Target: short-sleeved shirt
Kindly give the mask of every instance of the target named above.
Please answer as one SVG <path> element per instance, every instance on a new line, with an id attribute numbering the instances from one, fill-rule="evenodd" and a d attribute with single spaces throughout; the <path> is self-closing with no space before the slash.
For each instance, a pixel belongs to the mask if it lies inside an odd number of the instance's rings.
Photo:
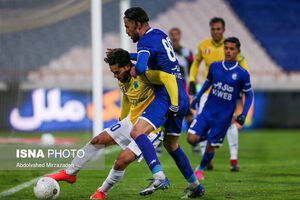
<path id="1" fill-rule="evenodd" d="M 169 95 L 164 85 L 154 85 L 154 90 L 155 98 L 153 102 L 147 107 L 140 117 L 147 121 L 155 128 L 156 128 L 164 124 L 166 131 L 171 134 L 179 135 L 181 132 L 182 121 L 187 111 L 188 107 L 188 97 L 182 81 L 182 76 L 179 65 L 177 60 L 170 40 L 167 35 L 163 32 L 157 29 L 149 28 L 145 33 L 140 39 L 137 45 L 137 53 L 145 52 L 149 53 L 148 68 L 154 70 L 159 70 L 171 74 L 175 76 L 178 88 L 178 101 L 179 111 L 177 116 L 172 119 L 167 119 L 165 116 L 171 103 Z"/>
<path id="2" fill-rule="evenodd" d="M 160 70 L 167 73 L 174 75 L 178 79 L 182 80 L 182 76 L 179 65 L 170 40 L 168 36 L 165 33 L 158 29 L 149 28 L 141 38 L 137 45 L 137 53 L 144 52 L 148 52 L 150 55 L 148 62 L 148 68 L 154 70 Z M 179 93 L 179 99 L 188 98 L 182 81 L 177 81 Z M 164 95 L 169 96 L 164 86 L 155 85 L 155 93 L 159 95 Z"/>
<path id="3" fill-rule="evenodd" d="M 227 63 L 224 59 L 223 61 L 211 63 L 206 81 L 211 82 L 212 88 L 208 96 L 208 98 L 200 115 L 203 115 L 208 121 L 218 123 L 226 123 L 231 122 L 232 116 L 234 112 L 236 105 L 236 101 L 238 97 L 240 92 L 248 92 L 252 90 L 251 86 L 249 73 L 239 65 L 237 61 L 231 63 Z"/>
<path id="4" fill-rule="evenodd" d="M 217 43 L 211 38 L 202 41 L 201 42 L 198 46 L 194 61 L 197 66 L 196 65 L 195 67 L 193 62 L 192 68 L 196 67 L 199 68 L 199 66 L 202 60 L 204 60 L 205 64 L 203 78 L 204 82 L 206 78 L 209 70 L 209 66 L 214 62 L 222 61 L 225 57 L 224 52 L 224 38 L 220 41 Z M 249 70 L 246 62 L 244 58 L 241 54 L 238 54 L 236 59 L 241 67 L 248 71 L 249 73 Z M 190 76 L 190 81 L 195 81 L 198 74 L 194 74 L 192 70 Z M 208 94 L 210 90 L 209 90 L 205 92 Z"/>

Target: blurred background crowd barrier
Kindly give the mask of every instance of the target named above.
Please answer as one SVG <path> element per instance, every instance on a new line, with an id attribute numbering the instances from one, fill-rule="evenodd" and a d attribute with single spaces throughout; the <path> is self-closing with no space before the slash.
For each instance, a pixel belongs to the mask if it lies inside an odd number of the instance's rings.
<path id="1" fill-rule="evenodd" d="M 37 132 L 54 131 L 91 131 L 93 120 L 92 87 L 91 40 L 91 16 L 89 0 L 54 0 L 50 1 L 38 0 L 0 0 L 0 130 Z M 166 32 L 173 27 L 179 27 L 182 31 L 182 45 L 194 51 L 201 40 L 210 37 L 208 24 L 210 19 L 215 16 L 222 17 L 226 22 L 226 29 L 225 36 L 237 36 L 241 41 L 241 49 L 250 69 L 251 79 L 255 94 L 254 105 L 248 117 L 246 128 L 300 128 L 299 114 L 300 110 L 300 58 L 298 49 L 300 45 L 300 31 L 299 18 L 300 2 L 293 0 L 253 0 L 249 1 L 237 0 L 150 0 L 131 0 L 131 6 L 140 6 L 146 10 L 150 18 L 150 25 L 154 28 L 158 28 Z M 103 58 L 105 54 L 105 49 L 120 47 L 120 18 L 119 14 L 120 4 L 119 0 L 102 0 Z M 120 111 L 120 100 L 121 96 L 116 81 L 113 77 L 107 65 L 103 64 L 103 115 L 104 127 L 108 127 L 117 121 Z M 136 52 L 136 46 L 130 42 L 129 51 Z M 204 71 L 201 65 L 200 72 Z"/>

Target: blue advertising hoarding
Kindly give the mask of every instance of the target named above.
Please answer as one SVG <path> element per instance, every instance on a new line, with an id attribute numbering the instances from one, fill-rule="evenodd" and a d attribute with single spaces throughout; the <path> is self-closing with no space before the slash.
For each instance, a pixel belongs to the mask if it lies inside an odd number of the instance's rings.
<path id="1" fill-rule="evenodd" d="M 39 88 L 25 95 L 24 102 L 18 107 L 13 108 L 9 115 L 9 127 L 19 131 L 35 131 L 39 132 L 54 131 L 73 131 L 92 130 L 93 116 L 92 99 L 91 94 L 83 93 L 85 92 L 64 91 L 57 88 L 53 89 L 45 89 Z M 119 117 L 121 109 L 120 108 L 120 94 L 119 90 L 112 90 L 108 91 L 105 91 L 103 97 L 103 115 L 104 127 L 108 127 L 115 123 Z"/>
<path id="2" fill-rule="evenodd" d="M 66 91 L 57 88 L 51 89 L 46 89 L 40 88 L 24 94 L 25 97 L 19 106 L 14 107 L 9 114 L 9 127 L 15 130 L 22 131 L 33 131 L 37 132 L 58 131 L 81 131 L 92 130 L 93 116 L 92 98 L 91 93 L 84 92 Z M 121 111 L 120 105 L 121 97 L 119 90 L 106 90 L 103 95 L 103 127 L 105 128 L 110 126 L 117 122 Z M 263 118 L 264 98 L 264 93 L 259 92 L 254 94 L 254 102 L 249 111 L 244 129 L 251 129 L 256 127 Z M 187 124 L 184 122 L 183 131 L 187 131 Z"/>

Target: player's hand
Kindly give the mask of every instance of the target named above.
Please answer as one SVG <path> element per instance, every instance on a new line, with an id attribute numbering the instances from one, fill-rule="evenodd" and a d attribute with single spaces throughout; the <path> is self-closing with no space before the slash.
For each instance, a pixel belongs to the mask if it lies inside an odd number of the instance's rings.
<path id="1" fill-rule="evenodd" d="M 168 109 L 167 114 L 166 112 L 166 117 L 171 117 L 171 118 L 175 117 L 178 113 L 179 109 L 179 106 L 177 106 L 171 105 Z"/>
<path id="2" fill-rule="evenodd" d="M 112 53 L 111 52 L 115 49 L 108 48 L 106 50 L 106 54 Z"/>
<path id="3" fill-rule="evenodd" d="M 240 114 L 242 115 L 237 116 L 236 120 L 240 125 L 244 125 L 246 117 L 244 114 Z"/>
<path id="4" fill-rule="evenodd" d="M 189 82 L 189 88 L 188 88 L 190 96 L 191 95 L 195 95 L 196 91 L 195 82 L 191 81 L 193 82 Z"/>
<path id="5" fill-rule="evenodd" d="M 192 101 L 191 106 L 192 110 L 193 108 L 195 111 L 198 106 L 199 108 L 200 98 L 199 96 L 195 96 Z"/>
<path id="6" fill-rule="evenodd" d="M 132 77 L 136 77 L 137 76 L 135 71 L 135 67 L 133 65 L 130 70 L 130 74 Z"/>

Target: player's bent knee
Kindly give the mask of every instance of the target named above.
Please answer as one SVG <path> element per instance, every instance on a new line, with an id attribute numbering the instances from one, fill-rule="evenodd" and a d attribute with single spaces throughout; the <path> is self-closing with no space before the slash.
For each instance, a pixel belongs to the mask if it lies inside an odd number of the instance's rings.
<path id="1" fill-rule="evenodd" d="M 127 167 L 125 167 L 126 165 L 126 156 L 122 155 L 122 153 L 119 155 L 118 156 L 116 160 L 115 159 L 114 168 L 117 170 L 123 170 L 123 169 Z"/>
<path id="2" fill-rule="evenodd" d="M 134 140 L 139 136 L 143 134 L 145 134 L 147 137 L 154 129 L 151 125 L 151 124 L 144 120 L 138 120 L 134 126 L 133 127 L 130 133 L 130 135 Z"/>
<path id="3" fill-rule="evenodd" d="M 93 138 L 90 142 L 92 145 L 102 145 L 109 146 L 115 144 L 115 142 L 112 138 L 106 131 L 102 131 L 102 132 Z"/>
<path id="4" fill-rule="evenodd" d="M 193 144 L 197 143 L 197 142 L 200 138 L 200 137 L 194 134 L 188 133 L 187 137 L 187 141 L 189 144 Z"/>
<path id="5" fill-rule="evenodd" d="M 101 132 L 100 134 L 96 136 L 92 139 L 90 143 L 94 145 L 102 143 L 101 142 L 100 136 Z"/>
<path id="6" fill-rule="evenodd" d="M 124 157 L 119 157 L 119 155 L 115 161 L 114 166 L 115 171 L 116 170 L 125 170 L 128 165 L 132 162 L 132 159 L 129 159 L 127 156 L 127 158 L 123 156 Z"/>
<path id="7" fill-rule="evenodd" d="M 163 142 L 163 144 L 165 148 L 168 152 L 172 152 L 176 150 L 178 147 L 178 142 L 179 136 L 167 135 L 165 135 Z"/>
<path id="8" fill-rule="evenodd" d="M 208 141 L 206 148 L 206 152 L 211 153 L 215 151 L 215 149 L 221 147 L 217 145 L 218 146 L 215 146 L 211 145 Z"/>
<path id="9" fill-rule="evenodd" d="M 175 143 L 165 142 L 164 140 L 163 144 L 165 148 L 168 152 L 173 152 L 174 151 L 178 148 L 178 144 L 177 143 L 173 144 Z"/>
<path id="10" fill-rule="evenodd" d="M 124 170 L 126 167 L 127 166 L 125 161 L 121 159 L 116 158 L 118 159 L 116 161 L 115 159 L 114 168 L 116 170 Z"/>
<path id="11" fill-rule="evenodd" d="M 134 127 L 133 127 L 130 133 L 130 136 L 135 140 L 138 136 L 142 134 L 141 130 L 140 132 L 138 128 Z"/>
<path id="12" fill-rule="evenodd" d="M 114 168 L 116 170 L 125 170 L 125 169 L 131 162 L 135 160 L 136 157 L 134 153 L 131 151 L 127 149 L 123 151 L 118 155 L 116 161 L 115 159 Z"/>

